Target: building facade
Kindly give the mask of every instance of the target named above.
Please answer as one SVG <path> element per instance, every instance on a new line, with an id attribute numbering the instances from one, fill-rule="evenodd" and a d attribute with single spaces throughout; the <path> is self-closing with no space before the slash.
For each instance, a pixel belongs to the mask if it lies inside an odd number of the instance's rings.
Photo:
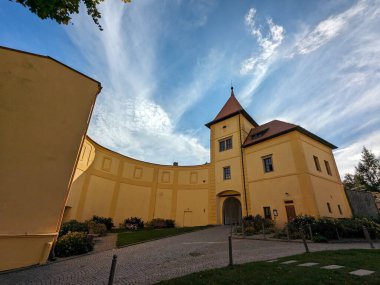
<path id="1" fill-rule="evenodd" d="M 112 217 L 117 225 L 130 217 L 141 217 L 145 222 L 155 218 L 174 219 L 177 226 L 194 226 L 212 224 L 229 224 L 239 222 L 243 216 L 258 214 L 275 221 L 279 227 L 297 215 L 311 215 L 315 217 L 332 217 L 336 218 L 351 217 L 352 213 L 346 197 L 332 151 L 335 146 L 299 126 L 276 120 L 260 125 L 244 110 L 236 98 L 231 87 L 231 96 L 216 117 L 206 125 L 210 130 L 210 163 L 194 166 L 160 165 L 136 160 L 109 150 L 96 143 L 89 136 L 85 139 L 66 205 L 63 220 L 76 219 L 82 221 L 89 219 L 94 215 Z"/>

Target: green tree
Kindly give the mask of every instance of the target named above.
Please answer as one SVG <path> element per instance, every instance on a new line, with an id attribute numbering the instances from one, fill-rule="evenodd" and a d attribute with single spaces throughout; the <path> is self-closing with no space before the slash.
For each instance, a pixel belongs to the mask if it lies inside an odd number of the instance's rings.
<path id="1" fill-rule="evenodd" d="M 361 158 L 358 164 L 355 168 L 355 174 L 346 174 L 343 182 L 345 189 L 363 190 L 380 192 L 380 160 L 369 150 L 365 147 L 363 147 Z"/>
<path id="2" fill-rule="evenodd" d="M 78 14 L 79 12 L 80 3 L 83 3 L 87 10 L 87 14 L 91 16 L 94 22 L 99 28 L 101 30 L 103 30 L 99 22 L 100 17 L 101 19 L 101 14 L 98 10 L 98 5 L 105 0 L 9 0 L 14 1 L 28 8 L 31 12 L 35 14 L 42 19 L 46 19 L 48 18 L 53 20 L 60 24 L 64 24 L 66 25 L 70 23 L 72 14 Z M 131 2 L 131 0 L 120 0 L 126 3 Z"/>

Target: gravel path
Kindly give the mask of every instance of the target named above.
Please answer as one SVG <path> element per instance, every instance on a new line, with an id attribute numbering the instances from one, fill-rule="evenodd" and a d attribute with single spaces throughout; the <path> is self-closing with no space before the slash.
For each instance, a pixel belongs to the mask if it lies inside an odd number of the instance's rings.
<path id="1" fill-rule="evenodd" d="M 114 284 L 151 284 L 163 280 L 188 274 L 194 272 L 212 268 L 225 267 L 228 263 L 228 244 L 227 239 L 229 232 L 229 227 L 218 226 L 204 230 L 145 243 L 119 249 L 105 251 L 63 261 L 0 275 L 0 284 L 107 284 L 110 267 L 113 254 L 118 255 Z M 233 253 L 234 263 L 243 263 L 251 261 L 268 260 L 304 252 L 303 244 L 288 242 L 233 239 Z M 359 248 L 368 249 L 369 245 L 365 243 L 348 243 L 344 244 L 309 244 L 311 251 Z M 380 248 L 380 244 L 376 243 L 376 248 Z"/>

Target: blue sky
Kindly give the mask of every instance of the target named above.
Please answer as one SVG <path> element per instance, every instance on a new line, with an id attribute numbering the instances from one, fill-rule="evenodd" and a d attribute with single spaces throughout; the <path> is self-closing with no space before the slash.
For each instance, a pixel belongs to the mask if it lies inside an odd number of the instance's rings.
<path id="1" fill-rule="evenodd" d="M 88 133 L 94 140 L 111 149 L 135 158 L 157 163 L 170 164 L 176 160 L 182 165 L 201 164 L 209 160 L 209 129 L 203 125 L 212 120 L 229 97 L 231 81 L 234 86 L 236 96 L 243 106 L 259 124 L 278 119 L 297 124 L 322 137 L 339 147 L 335 155 L 341 175 L 354 169 L 364 144 L 380 156 L 380 1 L 367 0 L 359 1 L 225 1 L 201 0 L 133 1 L 130 5 L 114 0 L 107 0 L 101 5 L 103 33 L 99 30 L 84 10 L 73 18 L 73 25 L 63 26 L 49 20 L 42 20 L 17 3 L 1 0 L 0 9 L 0 45 L 50 56 L 100 81 L 104 89 L 98 98 Z"/>

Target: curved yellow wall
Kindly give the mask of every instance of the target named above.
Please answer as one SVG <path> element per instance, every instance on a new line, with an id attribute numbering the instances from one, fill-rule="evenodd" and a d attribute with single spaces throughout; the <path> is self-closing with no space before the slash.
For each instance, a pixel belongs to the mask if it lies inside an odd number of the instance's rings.
<path id="1" fill-rule="evenodd" d="M 50 58 L 0 47 L 0 215 L 0 271 L 46 262 L 52 245 L 57 236 L 76 163 L 86 131 L 96 97 L 100 90 L 99 83 Z"/>
<path id="2" fill-rule="evenodd" d="M 194 166 L 168 166 L 149 163 L 133 159 L 111 151 L 99 145 L 87 137 L 84 143 L 68 200 L 66 206 L 64 221 L 75 219 L 82 221 L 89 219 L 94 215 L 113 217 L 116 227 L 127 218 L 137 216 L 148 222 L 154 218 L 173 219 L 178 226 L 186 226 L 203 225 L 214 223 L 210 217 L 210 206 L 212 202 L 209 195 L 210 183 L 210 164 Z"/>

